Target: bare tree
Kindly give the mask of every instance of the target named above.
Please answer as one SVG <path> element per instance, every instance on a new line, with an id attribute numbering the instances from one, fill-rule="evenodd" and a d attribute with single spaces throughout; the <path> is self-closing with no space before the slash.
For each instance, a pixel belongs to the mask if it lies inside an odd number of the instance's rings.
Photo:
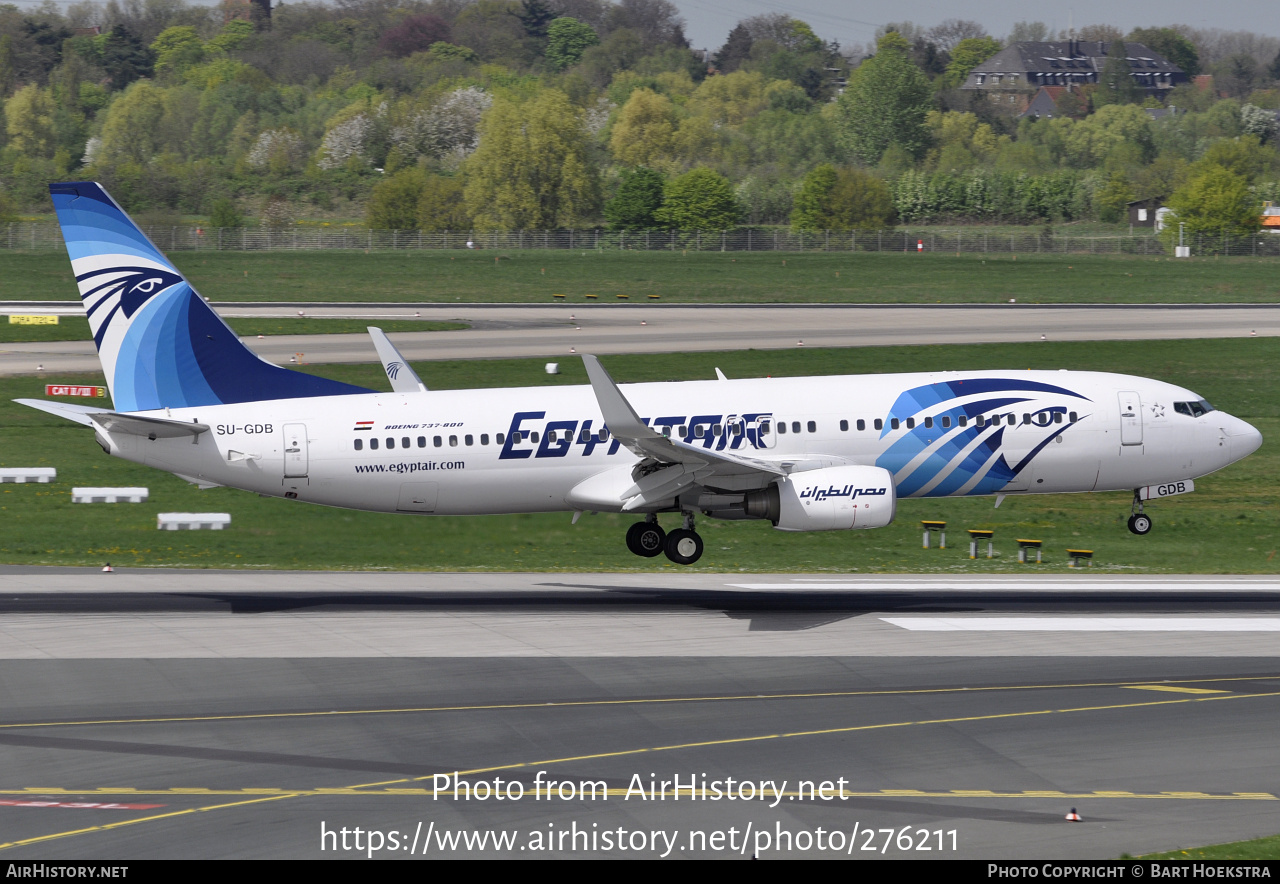
<path id="1" fill-rule="evenodd" d="M 1006 40 L 1007 44 L 1022 42 L 1047 42 L 1051 36 L 1051 30 L 1044 22 L 1036 21 L 1032 22 L 1026 21 L 1020 21 L 1015 23 L 1012 30 Z"/>
<path id="2" fill-rule="evenodd" d="M 928 41 L 933 43 L 940 49 L 950 52 L 961 40 L 988 36 L 986 29 L 979 23 L 971 20 L 949 19 L 929 29 L 924 35 Z"/>

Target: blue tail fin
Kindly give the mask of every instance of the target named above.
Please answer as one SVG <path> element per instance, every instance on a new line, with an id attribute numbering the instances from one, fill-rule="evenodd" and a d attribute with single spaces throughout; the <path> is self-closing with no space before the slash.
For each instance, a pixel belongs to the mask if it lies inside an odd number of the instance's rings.
<path id="1" fill-rule="evenodd" d="M 370 390 L 282 368 L 261 359 L 246 347 L 100 185 L 89 181 L 50 184 L 51 195 L 115 408 L 121 412 L 266 400 L 366 393 Z"/>

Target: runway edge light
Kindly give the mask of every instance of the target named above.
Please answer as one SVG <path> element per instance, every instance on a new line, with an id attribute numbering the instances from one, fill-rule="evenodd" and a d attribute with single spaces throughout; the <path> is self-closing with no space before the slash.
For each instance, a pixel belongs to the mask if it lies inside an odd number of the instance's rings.
<path id="1" fill-rule="evenodd" d="M 1072 807 L 1070 811 L 1065 818 L 1066 821 L 1071 821 L 1078 822 L 1082 821 L 1082 817 L 1078 814 L 1076 808 Z"/>

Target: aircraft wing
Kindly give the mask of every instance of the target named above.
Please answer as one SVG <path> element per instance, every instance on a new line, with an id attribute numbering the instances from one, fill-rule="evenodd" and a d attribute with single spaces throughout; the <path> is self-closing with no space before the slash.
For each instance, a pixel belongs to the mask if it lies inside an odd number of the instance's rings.
<path id="1" fill-rule="evenodd" d="M 632 453 L 649 460 L 654 469 L 637 479 L 635 484 L 621 496 L 628 501 L 623 510 L 633 509 L 646 503 L 669 497 L 681 488 L 691 484 L 715 484 L 717 480 L 734 479 L 735 483 L 763 487 L 778 477 L 787 475 L 792 464 L 769 461 L 729 452 L 715 451 L 667 437 L 646 426 L 596 357 L 584 354 L 584 364 L 610 434 Z"/>

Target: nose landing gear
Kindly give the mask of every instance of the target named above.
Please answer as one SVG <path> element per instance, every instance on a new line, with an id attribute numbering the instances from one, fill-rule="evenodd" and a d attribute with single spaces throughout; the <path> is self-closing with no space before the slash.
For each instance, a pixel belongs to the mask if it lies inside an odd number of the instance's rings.
<path id="1" fill-rule="evenodd" d="M 1127 522 L 1128 528 L 1133 534 L 1141 536 L 1148 534 L 1152 528 L 1152 519 L 1145 514 L 1139 491 L 1135 489 L 1131 511 L 1132 513 Z"/>

